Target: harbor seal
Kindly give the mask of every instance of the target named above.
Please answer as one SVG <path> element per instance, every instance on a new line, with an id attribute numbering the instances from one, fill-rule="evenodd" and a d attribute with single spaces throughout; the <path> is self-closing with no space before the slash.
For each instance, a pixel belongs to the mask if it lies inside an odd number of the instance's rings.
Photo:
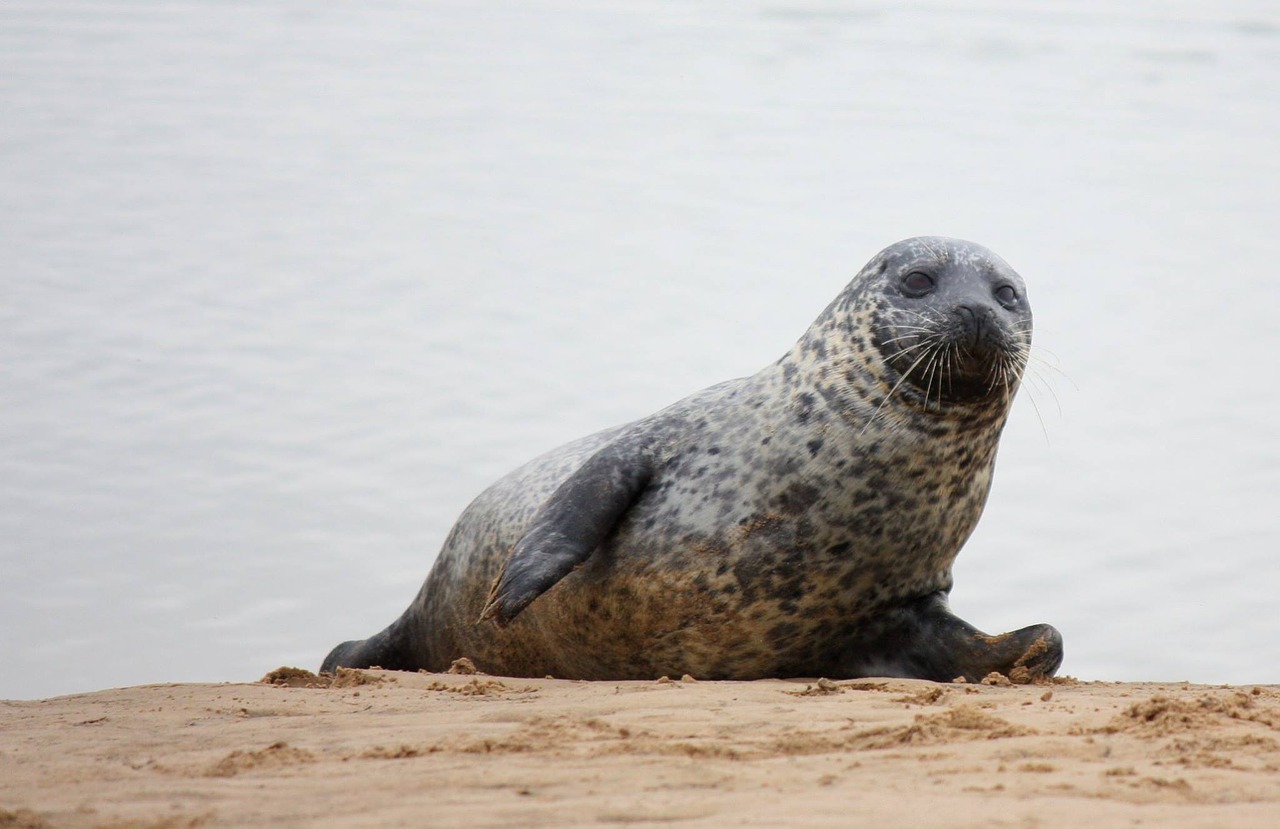
<path id="1" fill-rule="evenodd" d="M 370 639 L 340 643 L 321 666 L 441 671 L 465 655 L 486 673 L 604 680 L 689 675 L 705 679 L 890 676 L 977 681 L 994 671 L 1032 677 L 1053 675 L 1062 660 L 1062 638 L 1052 626 L 1037 625 L 1000 635 L 986 635 L 948 612 L 952 563 L 980 517 L 989 491 L 999 438 L 1029 354 L 1033 320 L 1023 281 L 1006 262 L 980 245 L 940 236 L 896 242 L 871 260 L 782 358 L 751 376 L 714 385 L 650 416 L 569 443 L 518 468 L 480 494 L 460 516 L 416 599 L 398 620 Z"/>

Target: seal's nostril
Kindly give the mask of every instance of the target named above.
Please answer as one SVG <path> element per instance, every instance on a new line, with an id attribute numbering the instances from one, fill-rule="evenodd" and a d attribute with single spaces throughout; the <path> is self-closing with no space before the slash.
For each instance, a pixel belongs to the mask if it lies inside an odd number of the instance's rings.
<path id="1" fill-rule="evenodd" d="M 970 347 L 976 347 L 987 338 L 986 328 L 990 327 L 986 323 L 986 316 L 980 309 L 968 304 L 955 306 L 955 312 L 960 321 L 962 328 L 962 338 Z"/>
<path id="2" fill-rule="evenodd" d="M 967 350 L 970 357 L 1000 352 L 1006 349 L 1012 335 L 1008 332 L 997 310 L 992 306 L 980 303 L 967 303 L 953 306 L 952 317 L 955 322 L 955 340 Z"/>

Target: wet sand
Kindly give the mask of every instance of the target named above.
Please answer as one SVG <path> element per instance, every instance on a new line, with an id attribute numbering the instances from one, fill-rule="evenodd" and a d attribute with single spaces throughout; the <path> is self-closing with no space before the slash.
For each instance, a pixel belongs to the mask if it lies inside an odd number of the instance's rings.
<path id="1" fill-rule="evenodd" d="M 307 672 L 281 671 L 267 677 L 279 683 L 145 686 L 33 701 L 0 702 L 0 827 L 376 826 L 491 827 L 584 825 L 741 826 L 1079 827 L 1083 826 L 1274 827 L 1280 819 L 1280 687 L 1058 681 L 1051 685 L 945 685 L 907 680 L 702 682 L 690 679 L 648 682 L 594 682 L 372 671 L 346 672 L 326 688 Z"/>

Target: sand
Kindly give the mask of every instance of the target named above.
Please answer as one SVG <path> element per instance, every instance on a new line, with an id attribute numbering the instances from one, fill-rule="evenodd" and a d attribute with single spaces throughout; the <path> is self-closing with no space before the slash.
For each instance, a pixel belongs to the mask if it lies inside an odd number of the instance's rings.
<path id="1" fill-rule="evenodd" d="M 330 687 L 278 684 L 160 685 L 112 690 L 38 701 L 0 702 L 0 827 L 539 826 L 1280 827 L 1280 688 L 1059 681 L 1052 685 L 939 685 L 911 680 L 701 682 L 689 678 L 655 682 L 571 682 L 472 675 L 345 671 Z M 316 685 L 316 678 L 302 671 L 272 672 L 279 683 Z"/>

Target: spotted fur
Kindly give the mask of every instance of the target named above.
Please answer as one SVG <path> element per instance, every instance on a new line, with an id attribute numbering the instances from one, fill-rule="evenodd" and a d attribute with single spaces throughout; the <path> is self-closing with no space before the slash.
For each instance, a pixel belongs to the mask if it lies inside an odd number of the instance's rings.
<path id="1" fill-rule="evenodd" d="M 1061 658 L 1061 639 L 1047 625 L 987 639 L 945 611 L 953 561 L 978 521 L 989 491 L 997 446 L 1030 345 L 1031 315 L 1021 277 L 986 248 L 958 240 L 927 236 L 894 244 L 872 259 L 782 358 L 753 375 L 710 387 L 641 420 L 582 438 L 520 467 L 482 493 L 459 517 L 417 599 L 397 622 L 371 639 L 336 647 L 323 667 L 340 665 L 439 670 L 465 655 L 489 673 L 593 679 L 648 678 L 686 674 L 709 679 L 890 673 L 943 679 L 1013 666 L 1019 658 L 1041 673 L 1052 673 Z M 906 295 L 902 279 L 913 272 L 931 273 L 947 289 L 922 298 Z M 970 354 L 981 333 L 1002 348 L 1004 373 Z M 959 343 L 924 376 L 926 337 L 935 336 Z M 993 289 L 1011 285 L 1021 303 L 1011 310 L 990 299 Z M 1035 641 L 1051 653 L 1037 661 L 1024 659 Z"/>

